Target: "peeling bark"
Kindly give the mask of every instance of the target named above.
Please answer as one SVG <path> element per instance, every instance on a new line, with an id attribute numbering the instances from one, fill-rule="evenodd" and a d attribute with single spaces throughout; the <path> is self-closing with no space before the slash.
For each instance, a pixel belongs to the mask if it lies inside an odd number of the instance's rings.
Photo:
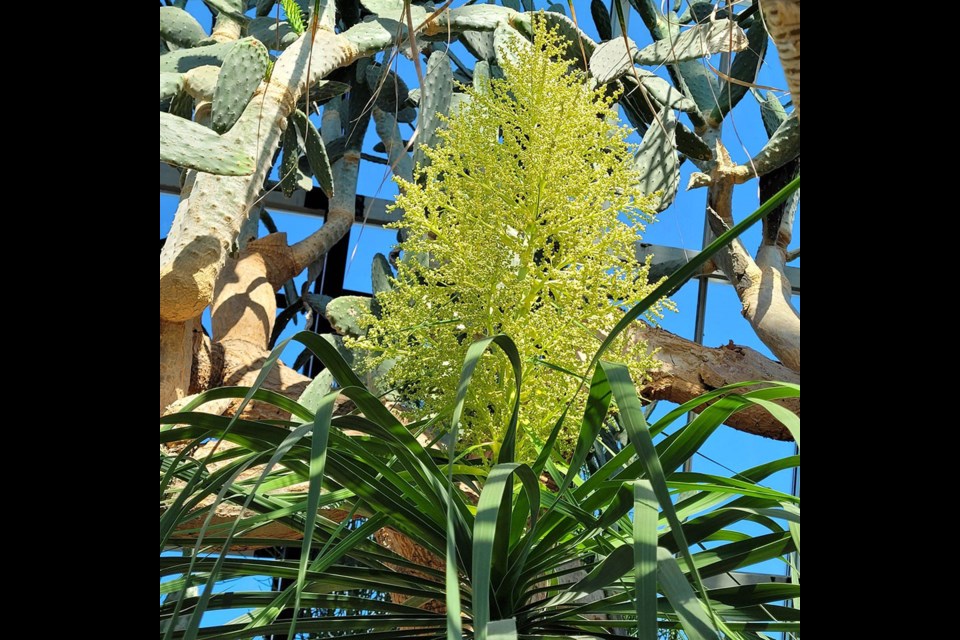
<path id="1" fill-rule="evenodd" d="M 646 341 L 651 349 L 658 349 L 656 356 L 662 364 L 659 369 L 650 373 L 649 380 L 639 387 L 640 396 L 648 400 L 665 400 L 681 404 L 710 391 L 732 383 L 753 380 L 771 380 L 799 383 L 801 378 L 796 372 L 748 347 L 731 344 L 714 348 L 706 347 L 685 339 L 661 328 L 646 327 L 639 336 Z M 742 431 L 778 440 L 790 440 L 791 436 L 784 426 L 763 409 L 756 407 L 738 412 L 726 421 L 727 425 Z M 779 402 L 799 415 L 801 401 L 793 399 Z"/>
<path id="2" fill-rule="evenodd" d="M 800 0 L 763 0 L 760 4 L 763 17 L 768 31 L 777 47 L 778 52 L 789 86 L 793 103 L 799 117 L 800 111 Z"/>

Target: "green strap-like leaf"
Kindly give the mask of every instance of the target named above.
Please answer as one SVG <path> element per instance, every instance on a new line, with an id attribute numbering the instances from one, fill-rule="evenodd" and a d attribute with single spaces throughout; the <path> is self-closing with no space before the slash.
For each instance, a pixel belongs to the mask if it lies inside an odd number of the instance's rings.
<path id="1" fill-rule="evenodd" d="M 657 526 L 659 513 L 656 496 L 650 480 L 635 480 L 634 485 L 633 549 L 636 612 L 637 620 L 637 638 L 655 640 L 657 635 Z"/>
<path id="2" fill-rule="evenodd" d="M 689 584 L 686 577 L 681 571 L 675 558 L 666 550 L 661 547 L 657 549 L 658 572 L 661 588 L 680 619 L 684 632 L 689 640 L 715 640 L 719 636 L 714 629 L 709 615 Z"/>
<path id="3" fill-rule="evenodd" d="M 304 527 L 305 534 L 298 573 L 294 611 L 298 611 L 305 582 L 305 576 L 310 560 L 310 551 L 313 538 L 311 534 L 316 519 L 326 460 L 327 444 L 335 401 L 340 392 L 333 392 L 326 395 L 321 401 L 312 425 L 310 465 L 310 477 Z M 290 624 L 289 637 L 295 637 L 297 616 L 293 615 Z"/>
<path id="4" fill-rule="evenodd" d="M 497 464 L 491 469 L 478 502 L 473 534 L 472 599 L 473 622 L 477 640 L 486 640 L 491 610 L 490 603 L 491 577 L 494 567 L 498 568 L 498 574 L 503 575 L 508 557 L 507 544 L 510 530 L 497 524 L 509 523 L 512 492 L 512 479 L 515 474 L 520 479 L 528 500 L 530 524 L 535 526 L 539 509 L 539 488 L 537 479 L 529 467 L 513 462 Z"/>
<path id="5" fill-rule="evenodd" d="M 448 478 L 448 509 L 446 569 L 448 640 L 459 640 L 461 631 L 458 565 L 458 550 L 453 515 L 453 495 L 456 490 L 453 485 L 452 475 L 459 424 L 463 411 L 470 382 L 481 357 L 491 344 L 497 344 L 507 355 L 512 365 L 515 383 L 515 400 L 510 422 L 499 454 L 498 463 L 513 462 L 515 447 L 516 427 L 518 422 L 521 381 L 521 363 L 516 346 L 510 338 L 503 334 L 475 341 L 468 349 L 461 372 L 451 420 Z M 473 546 L 464 541 L 466 547 Z"/>
<path id="6" fill-rule="evenodd" d="M 679 552 L 688 562 L 698 591 L 704 599 L 705 605 L 710 610 L 709 602 L 706 598 L 706 591 L 695 568 L 683 530 L 682 524 L 677 517 L 666 482 L 665 474 L 647 426 L 636 389 L 625 365 L 601 361 L 598 367 L 608 378 L 614 398 L 620 410 L 621 422 L 624 426 L 651 483 L 657 498 L 671 528 L 671 534 L 675 538 Z"/>

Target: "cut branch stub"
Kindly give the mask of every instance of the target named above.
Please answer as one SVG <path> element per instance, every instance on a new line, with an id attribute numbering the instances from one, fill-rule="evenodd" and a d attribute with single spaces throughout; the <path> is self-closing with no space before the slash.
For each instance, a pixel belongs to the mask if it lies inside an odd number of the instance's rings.
<path id="1" fill-rule="evenodd" d="M 221 68 L 214 65 L 203 65 L 192 69 L 182 74 L 184 86 L 184 90 L 197 100 L 211 102 L 213 98 Z"/>

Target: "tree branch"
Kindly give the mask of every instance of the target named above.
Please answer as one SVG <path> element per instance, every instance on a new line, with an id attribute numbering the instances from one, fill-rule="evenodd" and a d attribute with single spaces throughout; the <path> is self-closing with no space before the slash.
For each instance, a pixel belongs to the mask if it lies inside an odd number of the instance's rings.
<path id="1" fill-rule="evenodd" d="M 792 212 L 788 216 L 782 211 L 779 218 L 769 225 L 755 262 L 737 238 L 714 258 L 716 263 L 733 285 L 742 304 L 742 312 L 761 340 L 785 366 L 800 372 L 800 319 L 791 302 L 792 289 L 784 271 L 786 263 L 785 246 L 790 240 L 790 231 L 783 230 L 786 222 L 792 227 Z M 711 173 L 708 194 L 707 216 L 712 232 L 718 236 L 733 225 L 732 198 L 735 180 L 731 179 L 733 164 L 724 146 L 718 141 L 716 145 L 716 164 Z"/>
<path id="2" fill-rule="evenodd" d="M 282 134 L 303 88 L 326 76 L 335 69 L 350 63 L 358 53 L 358 48 L 343 36 L 319 29 L 310 47 L 309 37 L 303 37 L 285 50 L 276 63 L 268 84 L 263 82 L 238 121 L 224 137 L 255 159 L 257 170 L 250 176 L 230 177 L 198 173 L 188 206 L 179 208 L 160 258 L 160 316 L 167 321 L 180 322 L 199 316 L 212 299 L 214 286 L 229 251 L 260 192 Z"/>
<path id="3" fill-rule="evenodd" d="M 770 380 L 800 383 L 799 374 L 751 349 L 731 343 L 722 347 L 711 348 L 692 342 L 663 329 L 646 326 L 643 330 L 635 329 L 651 348 L 659 350 L 655 356 L 663 363 L 659 370 L 650 373 L 650 379 L 639 388 L 641 396 L 648 400 L 665 400 L 681 404 L 712 390 L 732 383 L 754 380 Z M 791 440 L 786 428 L 766 411 L 758 407 L 735 413 L 725 424 L 741 431 L 779 440 Z M 799 399 L 781 402 L 799 416 L 800 410 Z"/>
<path id="4" fill-rule="evenodd" d="M 365 122 L 350 122 L 348 117 L 348 124 L 355 128 L 347 138 L 347 147 L 342 157 L 334 163 L 332 168 L 335 188 L 324 224 L 320 229 L 290 248 L 294 272 L 288 276 L 293 277 L 323 256 L 341 239 L 348 233 L 354 221 L 356 213 L 356 196 L 362 141 L 366 126 Z M 340 137 L 343 129 L 342 122 L 344 103 L 341 99 L 335 99 L 324 108 L 322 134 L 325 145 Z M 354 92 L 350 99 L 352 111 L 354 100 L 362 100 L 361 94 Z"/>

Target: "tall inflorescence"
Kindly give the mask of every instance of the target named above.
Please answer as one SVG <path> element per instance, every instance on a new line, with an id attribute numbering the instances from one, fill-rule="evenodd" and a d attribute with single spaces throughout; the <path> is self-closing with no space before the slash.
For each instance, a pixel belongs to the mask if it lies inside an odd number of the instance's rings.
<path id="1" fill-rule="evenodd" d="M 515 340 L 523 361 L 518 459 L 532 460 L 578 386 L 602 335 L 615 325 L 623 311 L 648 294 L 647 265 L 636 262 L 634 247 L 646 222 L 652 221 L 653 200 L 639 191 L 626 128 L 617 125 L 612 96 L 594 87 L 563 58 L 563 40 L 536 20 L 533 43 L 517 39 L 503 58 L 504 77 L 468 90 L 469 98 L 440 132 L 440 144 L 424 150 L 430 164 L 416 169 L 413 183 L 400 180 L 401 192 L 395 207 L 404 211 L 402 257 L 392 289 L 377 295 L 381 318 L 367 317 L 368 336 L 352 344 L 369 352 L 365 365 L 372 368 L 393 361 L 380 386 L 394 389 L 418 417 L 450 411 L 467 347 L 478 338 L 504 333 Z M 460 447 L 490 448 L 495 457 L 515 399 L 511 366 L 502 354 L 487 351 L 480 363 L 470 389 L 461 427 Z M 655 364 L 645 343 L 621 339 L 608 353 L 628 363 L 637 381 Z M 558 441 L 561 452 L 572 450 L 583 405 L 582 392 Z"/>

